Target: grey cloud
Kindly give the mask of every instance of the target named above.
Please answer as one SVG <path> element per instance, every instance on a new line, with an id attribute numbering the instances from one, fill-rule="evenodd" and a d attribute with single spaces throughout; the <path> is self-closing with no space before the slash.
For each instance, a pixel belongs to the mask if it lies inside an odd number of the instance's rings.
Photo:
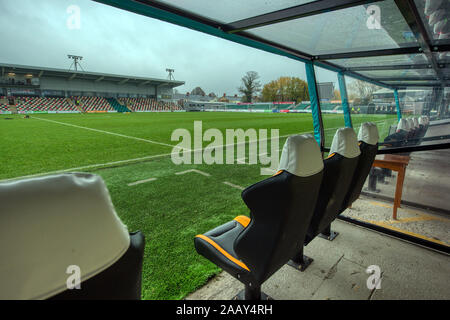
<path id="1" fill-rule="evenodd" d="M 186 82 L 185 86 L 178 88 L 180 92 L 190 91 L 198 85 L 208 92 L 235 94 L 240 83 L 240 79 L 246 71 L 253 70 L 260 74 L 262 83 L 266 83 L 281 76 L 297 76 L 305 80 L 304 64 L 297 61 L 265 52 L 164 22 L 121 10 L 89 0 L 2 0 L 0 4 L 0 30 L 2 30 L 2 50 L 0 50 L 0 62 L 62 68 L 68 68 L 70 64 L 66 54 L 78 54 L 84 57 L 82 64 L 85 70 L 130 75 L 166 78 L 165 68 L 170 67 L 175 69 L 175 78 Z M 81 8 L 81 30 L 69 30 L 65 24 L 69 15 L 66 11 L 67 7 L 74 4 Z M 319 81 L 337 81 L 334 73 L 320 71 Z"/>

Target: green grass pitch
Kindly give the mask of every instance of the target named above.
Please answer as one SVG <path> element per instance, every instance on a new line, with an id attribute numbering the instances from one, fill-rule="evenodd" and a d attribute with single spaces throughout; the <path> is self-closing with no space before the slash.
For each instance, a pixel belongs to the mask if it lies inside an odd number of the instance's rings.
<path id="1" fill-rule="evenodd" d="M 279 129 L 280 136 L 313 131 L 311 114 L 193 112 L 189 113 L 78 114 L 32 115 L 29 120 L 20 115 L 0 115 L 0 134 L 2 145 L 0 156 L 0 180 L 71 169 L 90 172 L 101 175 L 106 182 L 118 214 L 131 231 L 141 230 L 146 235 L 146 245 L 144 261 L 142 298 L 147 299 L 180 299 L 201 286 L 212 276 L 221 270 L 196 253 L 193 244 L 194 235 L 207 231 L 240 215 L 248 215 L 248 211 L 240 197 L 241 191 L 223 182 L 245 187 L 265 178 L 260 175 L 260 166 L 244 164 L 224 165 L 174 165 L 169 155 L 175 142 L 170 140 L 172 131 L 182 127 L 193 132 L 193 122 L 200 119 L 203 123 L 203 129 L 216 128 L 221 130 L 238 128 Z M 376 121 L 382 138 L 386 137 L 390 125 L 396 122 L 396 115 L 352 115 L 353 125 L 357 131 L 361 122 Z M 344 126 L 343 115 L 326 114 L 324 120 L 326 147 L 330 145 L 336 128 Z M 154 177 L 154 181 L 130 186 L 127 184 Z M 176 174 L 190 169 L 197 169 L 210 175 L 207 176 L 193 172 Z M 281 138 L 279 144 L 281 149 L 286 138 Z"/>

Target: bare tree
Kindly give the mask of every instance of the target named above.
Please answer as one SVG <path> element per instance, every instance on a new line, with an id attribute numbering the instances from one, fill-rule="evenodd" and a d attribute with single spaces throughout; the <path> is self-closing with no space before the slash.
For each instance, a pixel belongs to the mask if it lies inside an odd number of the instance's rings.
<path id="1" fill-rule="evenodd" d="M 241 78 L 242 84 L 238 89 L 244 96 L 243 97 L 243 102 L 252 102 L 252 99 L 254 95 L 261 91 L 261 83 L 257 80 L 260 78 L 257 72 L 253 71 L 249 71 Z"/>
<path id="2" fill-rule="evenodd" d="M 378 90 L 380 89 L 380 87 L 376 85 L 372 84 L 368 82 L 359 80 L 355 80 L 355 81 L 351 83 L 348 87 L 352 94 L 356 95 L 363 104 L 367 104 L 371 102 L 373 97 L 373 93 Z"/>

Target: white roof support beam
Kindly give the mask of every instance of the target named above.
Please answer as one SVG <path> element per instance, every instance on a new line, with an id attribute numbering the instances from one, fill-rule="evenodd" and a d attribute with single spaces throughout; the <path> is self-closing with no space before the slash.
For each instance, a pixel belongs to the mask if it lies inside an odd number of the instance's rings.
<path id="1" fill-rule="evenodd" d="M 139 86 L 143 86 L 151 82 L 148 80 L 146 81 L 145 81 L 139 84 Z"/>

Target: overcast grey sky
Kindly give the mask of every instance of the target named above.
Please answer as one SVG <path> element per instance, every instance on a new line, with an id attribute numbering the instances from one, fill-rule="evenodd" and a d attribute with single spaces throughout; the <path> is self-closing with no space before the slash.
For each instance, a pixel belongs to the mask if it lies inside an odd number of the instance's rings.
<path id="1" fill-rule="evenodd" d="M 70 63 L 66 54 L 83 55 L 82 67 L 87 71 L 149 77 L 167 78 L 166 68 L 175 68 L 174 79 L 185 81 L 186 85 L 178 88 L 180 92 L 190 91 L 198 85 L 207 93 L 213 92 L 219 95 L 225 93 L 229 95 L 237 93 L 237 88 L 244 73 L 251 70 L 259 73 L 263 84 L 282 76 L 296 76 L 306 80 L 305 72 L 303 63 L 221 39 L 185 28 L 118 9 L 89 0 L 0 0 L 0 23 L 1 37 L 0 62 L 6 63 L 69 69 Z M 71 5 L 77 5 L 81 11 L 80 29 L 69 29 L 66 22 L 70 16 L 66 9 Z M 318 73 L 318 81 L 337 81 L 335 73 L 323 70 Z"/>

